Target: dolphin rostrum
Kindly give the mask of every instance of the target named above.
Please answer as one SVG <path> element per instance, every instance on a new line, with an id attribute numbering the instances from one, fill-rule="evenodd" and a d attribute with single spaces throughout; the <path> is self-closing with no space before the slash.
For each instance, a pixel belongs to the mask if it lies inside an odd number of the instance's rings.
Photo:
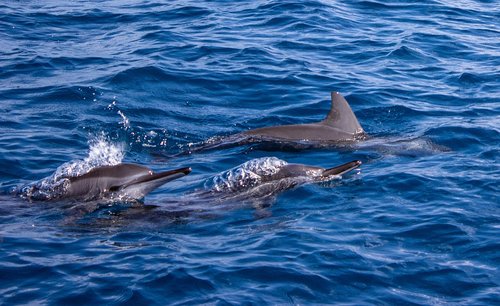
<path id="1" fill-rule="evenodd" d="M 122 163 L 117 165 L 97 167 L 82 175 L 63 177 L 52 183 L 53 185 L 47 193 L 45 183 L 30 187 L 27 196 L 29 199 L 42 200 L 65 199 L 69 198 L 84 201 L 90 201 L 102 199 L 139 200 L 146 196 L 147 194 L 165 183 L 184 176 L 191 172 L 191 168 L 183 168 L 162 172 L 155 173 L 147 167 L 141 165 Z"/>
<path id="2" fill-rule="evenodd" d="M 271 176 L 272 179 L 276 179 L 288 177 L 304 176 L 312 179 L 315 181 L 322 181 L 330 179 L 334 176 L 340 176 L 360 166 L 363 163 L 359 160 L 356 160 L 337 166 L 330 168 L 324 168 L 315 166 L 311 166 L 300 164 L 289 164 L 282 168 L 273 176 Z"/>

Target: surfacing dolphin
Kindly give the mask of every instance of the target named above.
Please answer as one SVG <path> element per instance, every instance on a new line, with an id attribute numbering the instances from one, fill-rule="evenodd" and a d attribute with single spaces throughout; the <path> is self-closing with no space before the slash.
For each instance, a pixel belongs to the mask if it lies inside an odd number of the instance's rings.
<path id="1" fill-rule="evenodd" d="M 285 125 L 265 127 L 250 130 L 224 137 L 216 136 L 201 143 L 195 144 L 191 144 L 187 151 L 180 154 L 189 154 L 195 152 L 229 147 L 246 144 L 263 144 L 271 147 L 278 146 L 281 148 L 286 147 L 298 149 L 316 147 L 328 147 L 352 143 L 366 138 L 366 134 L 345 98 L 339 92 L 331 92 L 331 108 L 326 118 L 318 122 L 302 124 Z"/>
<path id="2" fill-rule="evenodd" d="M 175 179 L 185 176 L 191 172 L 191 168 L 181 168 L 173 170 L 155 173 L 147 167 L 141 165 L 122 163 L 117 165 L 97 167 L 82 175 L 77 176 L 63 177 L 57 182 L 53 184 L 53 188 L 48 192 L 38 192 L 41 188 L 36 185 L 32 186 L 27 193 L 28 199 L 45 200 L 75 199 L 81 201 L 92 201 L 102 199 L 140 200 L 153 190 L 166 183 Z M 47 187 L 42 184 L 45 189 Z"/>
<path id="3" fill-rule="evenodd" d="M 209 195 L 219 199 L 237 198 L 240 200 L 248 200 L 252 201 L 256 199 L 268 197 L 302 184 L 329 181 L 357 168 L 361 165 L 361 161 L 356 160 L 337 166 L 330 168 L 325 168 L 301 164 L 294 164 L 272 157 L 251 160 L 239 166 L 214 177 L 211 182 L 212 186 L 208 186 L 207 191 L 204 192 L 205 196 Z M 203 194 L 196 195 L 203 198 Z"/>

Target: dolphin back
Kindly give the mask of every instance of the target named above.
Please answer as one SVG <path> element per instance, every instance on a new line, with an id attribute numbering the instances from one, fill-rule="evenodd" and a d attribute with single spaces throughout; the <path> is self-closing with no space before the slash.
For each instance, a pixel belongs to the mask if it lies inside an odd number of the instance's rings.
<path id="1" fill-rule="evenodd" d="M 321 123 L 328 126 L 333 127 L 348 133 L 353 134 L 363 134 L 364 132 L 355 115 L 348 103 L 345 99 L 340 93 L 336 92 L 331 92 L 331 108 L 329 113 L 325 119 Z"/>

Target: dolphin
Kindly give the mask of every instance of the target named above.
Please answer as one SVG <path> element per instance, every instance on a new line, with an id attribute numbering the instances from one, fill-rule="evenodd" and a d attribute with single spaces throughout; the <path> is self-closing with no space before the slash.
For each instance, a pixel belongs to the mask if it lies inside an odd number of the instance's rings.
<path id="1" fill-rule="evenodd" d="M 287 142 L 293 142 L 297 141 L 306 142 L 315 142 L 324 143 L 354 141 L 364 137 L 365 133 L 348 103 L 340 93 L 336 92 L 331 92 L 331 108 L 327 116 L 324 120 L 314 123 L 287 125 L 275 126 L 259 128 L 243 132 L 240 134 L 260 138 L 267 141 L 272 140 Z"/>
<path id="2" fill-rule="evenodd" d="M 269 147 L 273 148 L 277 146 L 281 149 L 287 148 L 298 149 L 302 149 L 314 147 L 329 147 L 338 145 L 349 144 L 357 141 L 366 139 L 366 134 L 345 98 L 338 92 L 331 92 L 331 108 L 326 118 L 318 122 L 299 124 L 274 126 L 258 128 L 226 136 L 215 136 L 207 140 L 200 143 L 188 144 L 187 150 L 169 157 L 194 153 L 201 151 L 219 149 L 240 145 L 251 144 L 261 144 L 263 148 Z"/>
<path id="3" fill-rule="evenodd" d="M 95 168 L 83 175 L 68 178 L 69 182 L 63 197 L 68 198 L 78 198 L 89 199 L 115 197 L 124 197 L 128 199 L 141 199 L 153 190 L 166 183 L 175 179 L 188 175 L 192 171 L 189 167 L 156 173 L 147 167 L 140 165 L 123 163 L 112 166 L 104 166 Z"/>
<path id="4" fill-rule="evenodd" d="M 42 200 L 48 200 L 73 199 L 86 202 L 104 199 L 139 200 L 143 198 L 150 192 L 164 184 L 175 179 L 188 175 L 192 171 L 189 167 L 156 173 L 147 167 L 136 164 L 122 163 L 117 165 L 97 167 L 82 175 L 72 176 L 65 176 L 50 184 L 53 187 L 46 192 L 46 184 L 43 183 L 29 187 L 27 194 L 29 199 Z"/>
<path id="5" fill-rule="evenodd" d="M 216 176 L 212 181 L 213 185 L 208 193 L 214 196 L 225 198 L 241 197 L 252 200 L 256 198 L 261 198 L 270 196 L 299 185 L 308 183 L 329 181 L 357 168 L 362 164 L 358 159 L 341 165 L 330 168 L 326 168 L 301 164 L 288 163 L 277 158 L 271 157 L 267 158 L 261 158 L 249 161 L 220 175 Z"/>

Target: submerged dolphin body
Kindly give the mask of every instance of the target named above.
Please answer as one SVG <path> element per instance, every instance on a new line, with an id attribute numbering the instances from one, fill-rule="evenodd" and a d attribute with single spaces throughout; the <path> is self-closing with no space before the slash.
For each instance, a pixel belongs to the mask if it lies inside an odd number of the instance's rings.
<path id="1" fill-rule="evenodd" d="M 305 142 L 313 142 L 324 143 L 352 141 L 362 138 L 364 135 L 364 131 L 346 100 L 339 92 L 331 92 L 331 108 L 326 118 L 320 122 L 304 124 L 287 125 L 259 128 L 247 131 L 241 134 L 261 138 L 264 140 L 272 140 L 290 142 L 298 141 Z"/>
<path id="2" fill-rule="evenodd" d="M 68 178 L 69 182 L 63 196 L 65 198 L 94 199 L 98 198 L 119 197 L 124 197 L 128 199 L 141 199 L 149 193 L 160 186 L 168 182 L 186 175 L 191 172 L 191 168 L 182 168 L 163 172 L 155 173 L 147 167 L 135 164 L 127 164 L 124 163 L 112 166 L 104 166 L 93 169 L 84 175 Z"/>

